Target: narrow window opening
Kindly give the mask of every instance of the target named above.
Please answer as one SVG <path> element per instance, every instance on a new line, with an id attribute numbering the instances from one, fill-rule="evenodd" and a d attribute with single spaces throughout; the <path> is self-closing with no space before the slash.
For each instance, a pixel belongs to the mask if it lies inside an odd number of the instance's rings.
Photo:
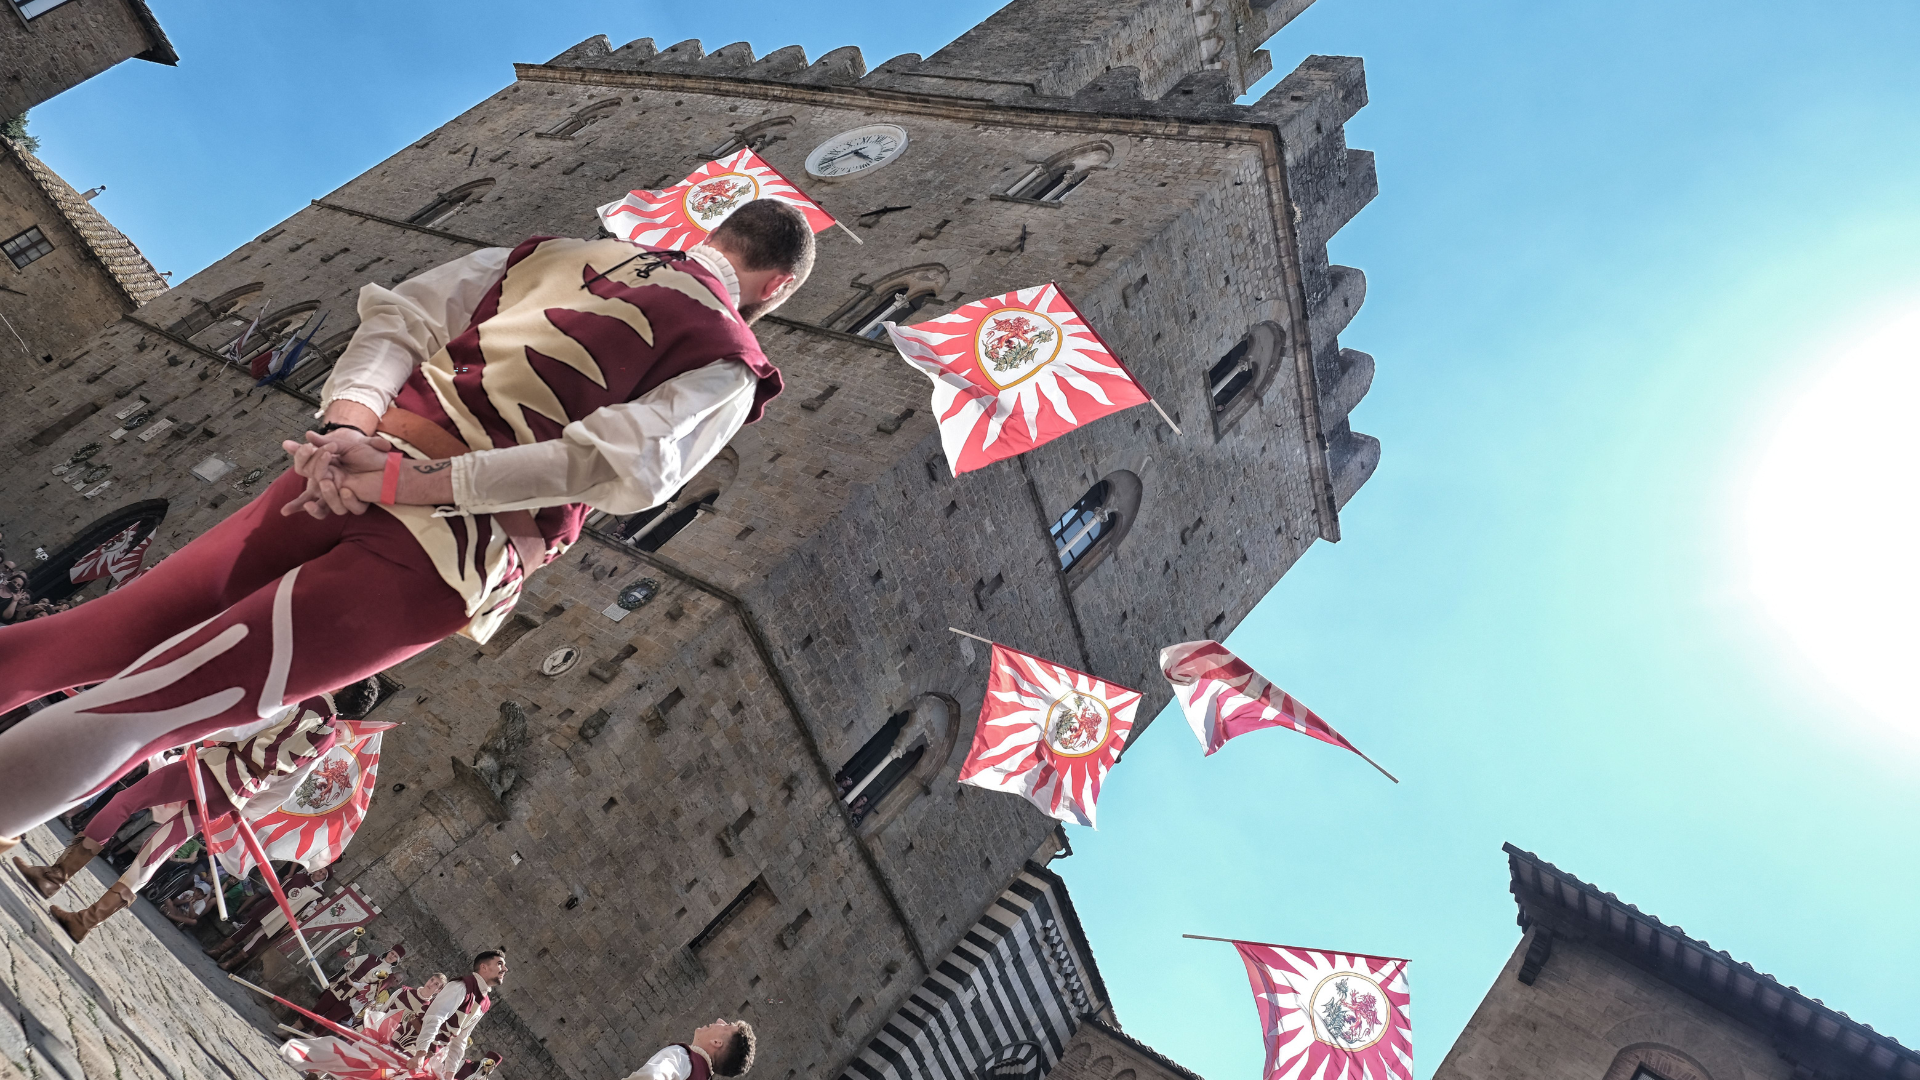
<path id="1" fill-rule="evenodd" d="M 1258 365 L 1252 356 L 1252 340 L 1250 335 L 1237 343 L 1208 371 L 1209 392 L 1215 414 L 1226 412 L 1255 381 L 1258 374 Z"/>
<path id="2" fill-rule="evenodd" d="M 1108 532 L 1118 511 L 1107 505 L 1110 483 L 1103 479 L 1089 489 L 1050 529 L 1061 571 L 1069 571 L 1089 553 Z"/>
<path id="3" fill-rule="evenodd" d="M 836 790 L 857 827 L 901 781 L 910 774 L 926 752 L 927 742 L 924 723 L 912 723 L 912 712 L 904 710 L 893 715 L 847 762 L 835 775 Z"/>
<path id="4" fill-rule="evenodd" d="M 751 909 L 772 906 L 774 898 L 762 875 L 754 879 L 689 942 L 688 948 L 696 954 L 712 942 L 718 934 L 734 921 Z"/>
<path id="5" fill-rule="evenodd" d="M 439 195 L 431 202 L 407 219 L 407 223 L 424 227 L 437 227 L 471 204 L 477 202 L 496 182 L 490 178 L 482 178 Z"/>

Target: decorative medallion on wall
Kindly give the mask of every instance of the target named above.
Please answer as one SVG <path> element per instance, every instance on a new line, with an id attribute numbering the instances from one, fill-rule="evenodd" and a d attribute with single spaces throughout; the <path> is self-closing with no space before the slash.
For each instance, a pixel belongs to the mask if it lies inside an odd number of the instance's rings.
<path id="1" fill-rule="evenodd" d="M 648 603 L 656 596 L 660 588 L 659 582 L 651 578 L 643 578 L 621 590 L 614 603 L 603 610 L 603 614 L 611 620 L 617 622 L 623 620 L 627 615 Z"/>
<path id="2" fill-rule="evenodd" d="M 572 646 L 563 646 L 556 649 L 546 656 L 540 666 L 541 674 L 551 677 L 561 675 L 575 666 L 581 654 L 579 649 Z"/>

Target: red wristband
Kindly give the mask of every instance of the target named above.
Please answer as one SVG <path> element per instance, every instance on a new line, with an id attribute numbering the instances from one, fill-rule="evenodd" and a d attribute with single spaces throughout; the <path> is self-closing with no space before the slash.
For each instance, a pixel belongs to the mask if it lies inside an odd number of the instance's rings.
<path id="1" fill-rule="evenodd" d="M 380 502 L 384 505 L 395 505 L 403 455 L 395 450 L 387 455 L 380 495 Z"/>

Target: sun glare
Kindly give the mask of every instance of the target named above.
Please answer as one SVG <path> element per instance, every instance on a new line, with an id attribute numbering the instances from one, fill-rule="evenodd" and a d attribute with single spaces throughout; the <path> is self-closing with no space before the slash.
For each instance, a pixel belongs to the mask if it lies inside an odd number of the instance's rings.
<path id="1" fill-rule="evenodd" d="M 1920 697 L 1913 678 L 1920 669 L 1920 402 L 1920 308 L 1915 308 L 1823 357 L 1812 380 L 1790 404 L 1760 461 L 1751 490 L 1748 513 L 1753 586 L 1765 608 L 1812 663 L 1840 689 L 1875 714 L 1920 732 Z"/>

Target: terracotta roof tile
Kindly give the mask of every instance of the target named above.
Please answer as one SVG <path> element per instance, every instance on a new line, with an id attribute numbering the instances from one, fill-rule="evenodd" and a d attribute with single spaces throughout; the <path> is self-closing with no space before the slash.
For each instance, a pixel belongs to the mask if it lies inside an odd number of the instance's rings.
<path id="1" fill-rule="evenodd" d="M 93 255 L 137 307 L 168 291 L 169 286 L 133 242 L 117 229 L 82 196 L 35 156 L 9 140 L 0 137 L 0 146 L 17 158 L 54 204 L 66 222 L 81 238 Z"/>

